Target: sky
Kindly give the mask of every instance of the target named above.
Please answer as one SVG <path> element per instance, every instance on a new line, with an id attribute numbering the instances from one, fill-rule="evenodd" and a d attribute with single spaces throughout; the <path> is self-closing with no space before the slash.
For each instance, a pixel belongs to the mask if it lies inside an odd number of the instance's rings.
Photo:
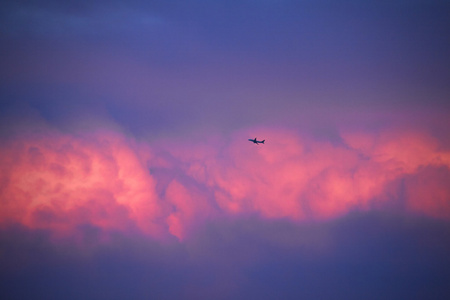
<path id="1" fill-rule="evenodd" d="M 449 299 L 450 293 L 450 112 L 450 2 L 444 0 L 380 1 L 274 0 L 102 1 L 7 0 L 0 3 L 0 299 Z M 266 143 L 257 145 L 247 141 L 256 137 Z"/>

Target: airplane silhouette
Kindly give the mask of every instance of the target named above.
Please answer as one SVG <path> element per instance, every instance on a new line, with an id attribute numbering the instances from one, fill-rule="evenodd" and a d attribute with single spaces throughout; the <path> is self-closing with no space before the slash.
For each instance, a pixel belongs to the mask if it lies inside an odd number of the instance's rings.
<path id="1" fill-rule="evenodd" d="M 247 140 L 253 142 L 253 143 L 258 145 L 260 143 L 264 144 L 265 140 L 259 141 L 258 142 L 255 136 L 255 139 L 249 139 Z"/>

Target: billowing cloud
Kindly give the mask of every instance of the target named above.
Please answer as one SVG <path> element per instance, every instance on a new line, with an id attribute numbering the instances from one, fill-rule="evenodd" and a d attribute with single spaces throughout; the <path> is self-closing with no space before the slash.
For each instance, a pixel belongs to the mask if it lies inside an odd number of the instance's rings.
<path id="1" fill-rule="evenodd" d="M 6 143 L 2 148 L 2 221 L 15 221 L 34 228 L 50 228 L 62 231 L 78 224 L 91 224 L 105 228 L 127 228 L 131 219 L 141 230 L 156 234 L 158 230 L 154 222 L 161 213 L 152 177 L 146 172 L 145 163 L 138 155 L 139 151 L 122 136 L 114 133 L 104 132 L 98 133 L 91 137 L 79 138 L 58 133 L 47 132 L 41 135 L 18 138 Z"/>
<path id="2" fill-rule="evenodd" d="M 447 180 L 450 176 L 450 152 L 439 147 L 439 141 L 423 133 L 404 130 L 374 133 L 366 132 L 342 132 L 342 143 L 337 144 L 300 135 L 293 130 L 279 129 L 253 128 L 233 133 L 224 139 L 214 138 L 200 142 L 184 140 L 156 140 L 152 142 L 138 141 L 112 129 L 77 135 L 48 130 L 40 133 L 12 137 L 1 145 L 1 196 L 2 210 L 0 215 L 2 223 L 17 223 L 33 228 L 41 228 L 62 232 L 87 224 L 106 229 L 125 231 L 137 229 L 153 237 L 174 236 L 184 239 L 203 223 L 220 216 L 258 215 L 267 219 L 289 219 L 295 221 L 322 220 L 337 218 L 355 210 L 365 211 L 390 207 L 396 207 L 404 212 L 446 219 L 450 218 L 450 189 Z M 256 146 L 247 142 L 253 131 L 267 140 L 265 145 Z"/>

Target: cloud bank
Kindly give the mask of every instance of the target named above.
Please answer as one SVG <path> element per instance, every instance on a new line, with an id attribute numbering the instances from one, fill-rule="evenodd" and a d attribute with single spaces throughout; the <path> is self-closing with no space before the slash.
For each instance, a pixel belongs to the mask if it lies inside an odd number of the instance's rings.
<path id="1" fill-rule="evenodd" d="M 355 211 L 393 209 L 403 213 L 423 215 L 446 220 L 450 219 L 450 185 L 450 152 L 441 146 L 437 140 L 423 133 L 404 130 L 392 130 L 388 132 L 342 132 L 340 144 L 314 139 L 286 129 L 268 129 L 260 127 L 238 131 L 224 138 L 216 136 L 206 141 L 194 141 L 178 139 L 168 139 L 149 142 L 139 141 L 114 130 L 100 130 L 85 134 L 70 134 L 48 129 L 39 133 L 18 135 L 3 142 L 1 146 L 1 223 L 17 223 L 31 228 L 48 229 L 57 232 L 69 231 L 81 225 L 89 224 L 100 228 L 124 231 L 137 230 L 154 237 L 174 236 L 182 240 L 203 223 L 219 216 L 257 215 L 265 219 L 288 219 L 296 222 L 333 219 Z M 266 139 L 266 145 L 256 146 L 246 141 L 255 132 Z"/>

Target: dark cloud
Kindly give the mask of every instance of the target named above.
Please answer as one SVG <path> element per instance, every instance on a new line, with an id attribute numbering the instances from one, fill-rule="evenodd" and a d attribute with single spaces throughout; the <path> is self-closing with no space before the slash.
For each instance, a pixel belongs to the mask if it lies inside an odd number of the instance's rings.
<path id="1" fill-rule="evenodd" d="M 45 231 L 34 231 L 18 227 L 3 228 L 1 232 L 1 297 L 11 299 L 25 299 L 31 297 L 41 299 L 56 299 L 62 297 L 69 299 L 122 299 L 126 297 L 136 299 L 160 298 L 171 299 L 221 299 L 272 298 L 296 299 L 300 297 L 329 299 L 342 298 L 350 299 L 409 298 L 422 298 L 445 299 L 450 295 L 447 286 L 450 263 L 448 258 L 450 229 L 448 222 L 390 214 L 380 213 L 356 214 L 332 222 L 311 224 L 297 224 L 281 220 L 269 222 L 253 217 L 217 220 L 206 226 L 186 243 L 171 242 L 162 244 L 140 235 L 126 236 L 116 233 L 102 233 L 94 228 L 80 228 L 80 234 L 85 237 L 84 242 L 69 238 L 64 242 L 53 242 Z M 105 242 L 87 243 L 91 234 L 109 234 L 109 239 Z"/>

